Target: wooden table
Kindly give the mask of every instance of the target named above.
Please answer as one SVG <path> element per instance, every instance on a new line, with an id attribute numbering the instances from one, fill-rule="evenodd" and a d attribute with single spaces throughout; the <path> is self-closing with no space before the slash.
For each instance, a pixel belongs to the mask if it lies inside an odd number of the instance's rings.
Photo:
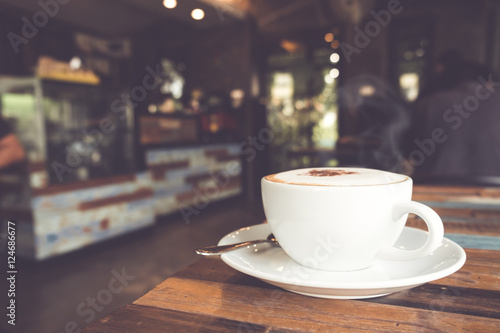
<path id="1" fill-rule="evenodd" d="M 351 330 L 382 331 L 500 332 L 500 188 L 471 188 L 415 186 L 414 200 L 424 202 L 435 208 L 443 218 L 446 236 L 463 246 L 467 254 L 467 262 L 459 271 L 445 278 L 408 290 L 381 297 L 362 300 L 344 300 L 315 298 L 296 294 L 283 290 L 241 273 L 229 267 L 220 260 L 203 259 L 163 282 L 143 297 L 87 327 L 83 332 L 300 332 L 334 332 Z M 422 222 L 416 218 L 409 218 L 408 225 L 422 228 Z"/>

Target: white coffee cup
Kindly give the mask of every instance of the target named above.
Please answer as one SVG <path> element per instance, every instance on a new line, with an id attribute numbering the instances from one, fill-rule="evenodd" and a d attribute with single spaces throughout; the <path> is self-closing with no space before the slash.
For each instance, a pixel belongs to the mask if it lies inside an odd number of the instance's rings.
<path id="1" fill-rule="evenodd" d="M 316 269 L 332 271 L 352 271 L 370 267 L 377 259 L 410 260 L 427 255 L 436 249 L 442 242 L 444 231 L 442 222 L 437 213 L 427 206 L 411 200 L 413 180 L 408 176 L 377 170 L 358 168 L 315 168 L 288 171 L 264 177 L 261 182 L 265 215 L 272 231 L 283 249 L 292 259 L 304 266 Z M 428 228 L 428 236 L 426 242 L 420 248 L 411 250 L 399 249 L 392 247 L 402 232 L 409 213 L 416 214 L 424 220 Z"/>

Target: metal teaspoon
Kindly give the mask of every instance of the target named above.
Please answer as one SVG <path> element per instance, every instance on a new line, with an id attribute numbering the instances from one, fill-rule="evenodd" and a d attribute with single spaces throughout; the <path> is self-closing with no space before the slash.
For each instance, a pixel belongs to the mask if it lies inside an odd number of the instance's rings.
<path id="1" fill-rule="evenodd" d="M 218 246 L 212 246 L 201 248 L 196 249 L 193 251 L 197 254 L 206 256 L 215 255 L 219 255 L 240 248 L 245 247 L 256 244 L 269 242 L 274 244 L 279 245 L 278 241 L 276 239 L 272 233 L 265 239 L 244 242 L 233 244 Z"/>

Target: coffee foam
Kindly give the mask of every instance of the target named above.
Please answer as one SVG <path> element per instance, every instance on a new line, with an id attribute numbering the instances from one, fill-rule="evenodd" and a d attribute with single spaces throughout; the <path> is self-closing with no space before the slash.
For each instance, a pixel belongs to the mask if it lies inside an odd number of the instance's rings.
<path id="1" fill-rule="evenodd" d="M 296 185 L 329 186 L 365 186 L 390 184 L 404 181 L 409 178 L 404 175 L 396 174 L 384 171 L 378 170 L 359 168 L 310 168 L 306 169 L 293 170 L 271 175 L 265 177 L 267 181 Z"/>

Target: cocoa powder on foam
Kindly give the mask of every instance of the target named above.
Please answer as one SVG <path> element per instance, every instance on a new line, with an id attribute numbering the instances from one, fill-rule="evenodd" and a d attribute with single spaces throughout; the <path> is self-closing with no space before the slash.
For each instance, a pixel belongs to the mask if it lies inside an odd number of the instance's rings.
<path id="1" fill-rule="evenodd" d="M 360 174 L 357 172 L 342 170 L 321 170 L 313 169 L 303 174 L 299 174 L 301 175 L 315 177 L 330 177 L 346 175 Z M 300 183 L 296 182 L 287 182 L 277 178 L 277 174 L 273 174 L 271 175 L 265 176 L 265 179 L 272 182 L 287 184 L 296 185 L 320 186 L 327 186 L 329 185 L 323 184 Z"/>

